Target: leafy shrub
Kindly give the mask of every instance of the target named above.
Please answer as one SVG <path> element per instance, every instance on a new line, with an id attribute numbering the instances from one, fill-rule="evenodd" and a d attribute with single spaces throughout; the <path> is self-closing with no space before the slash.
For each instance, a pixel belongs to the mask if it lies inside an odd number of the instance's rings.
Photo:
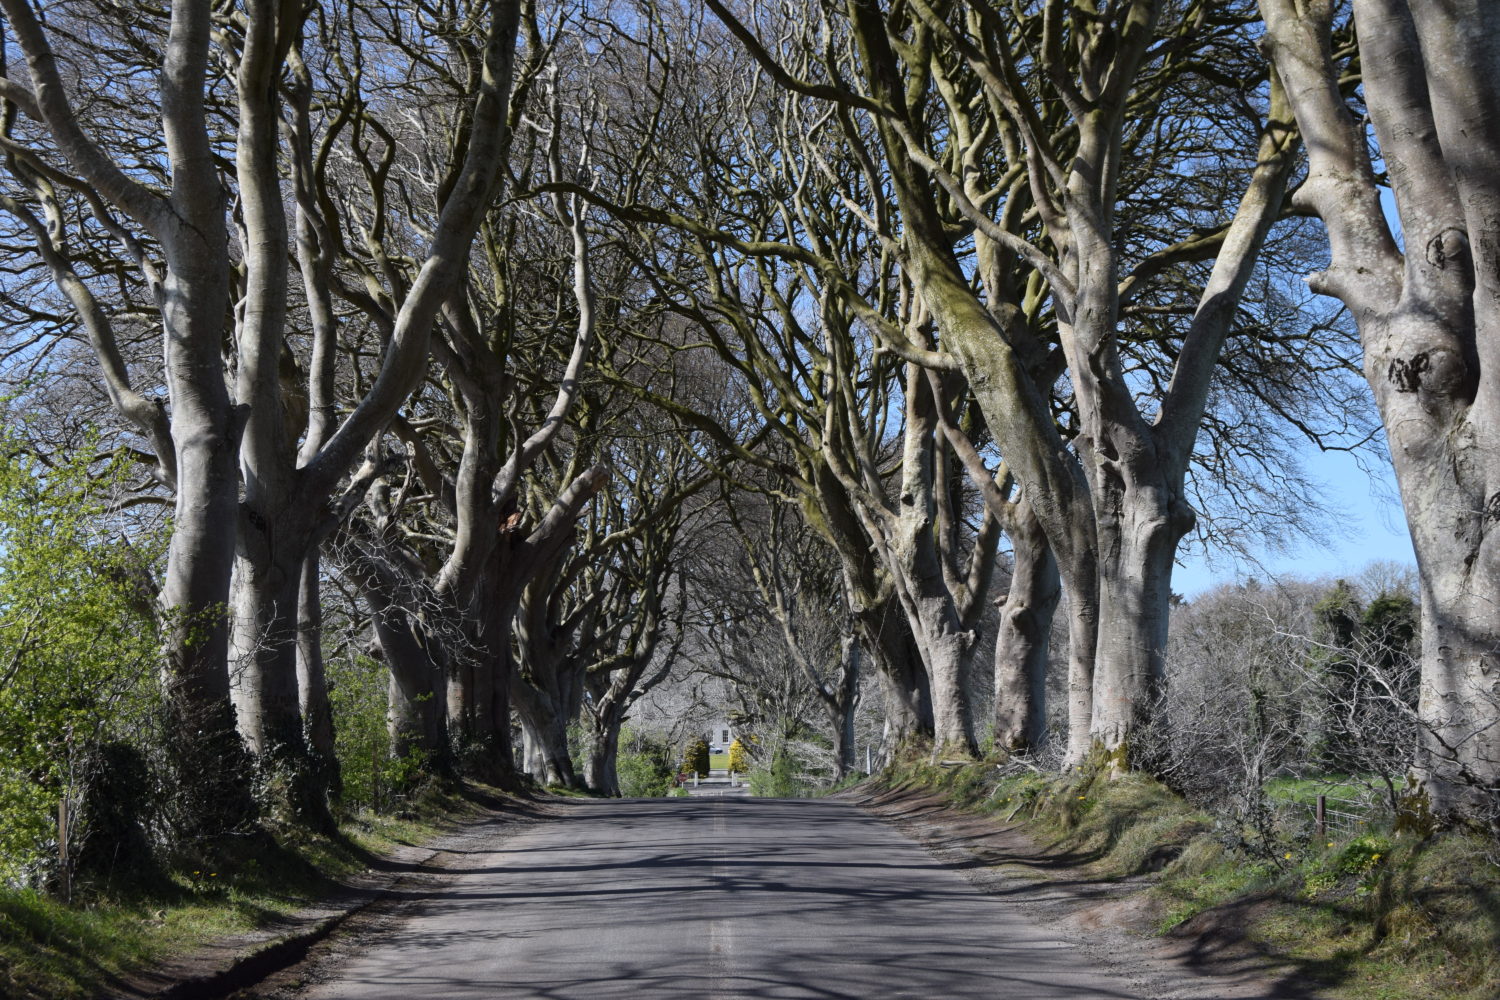
<path id="1" fill-rule="evenodd" d="M 710 770 L 710 752 L 708 742 L 704 739 L 700 738 L 688 746 L 683 756 L 682 770 L 689 773 L 696 772 L 706 776 Z"/>
<path id="2" fill-rule="evenodd" d="M 328 661 L 326 666 L 330 689 L 330 701 L 335 720 L 335 752 L 342 778 L 342 807 L 351 811 L 377 808 L 389 785 L 389 777 L 386 772 L 390 746 L 386 723 L 388 672 L 382 664 L 366 655 L 353 655 Z"/>
<path id="3" fill-rule="evenodd" d="M 646 734 L 634 731 L 627 727 L 621 732 L 620 743 L 622 749 L 618 756 L 616 771 L 621 794 L 626 797 L 660 797 L 669 794 L 675 775 L 669 745 Z"/>
<path id="4" fill-rule="evenodd" d="M 141 798 L 110 802 L 89 791 L 111 764 L 123 764 L 126 753 L 107 754 L 101 749 L 113 741 L 137 738 L 154 698 L 157 631 L 152 615 L 148 566 L 157 549 L 153 533 L 139 525 L 123 525 L 108 513 L 107 495 L 124 473 L 118 464 L 98 474 L 86 459 L 33 459 L 10 436 L 0 436 L 0 880 L 38 884 L 49 881 L 57 856 L 58 808 L 65 801 L 70 819 L 67 834 L 73 860 L 88 837 L 91 805 L 103 825 L 138 830 L 140 817 L 130 812 Z"/>
<path id="5" fill-rule="evenodd" d="M 790 752 L 783 748 L 774 753 L 769 767 L 752 770 L 749 775 L 749 787 L 751 796 L 785 798 L 798 796 L 799 788 L 796 778 L 796 762 Z"/>
<path id="6" fill-rule="evenodd" d="M 1342 873 L 1350 875 L 1363 875 L 1379 865 L 1382 859 L 1388 857 L 1392 846 L 1387 838 L 1372 834 L 1367 834 L 1355 838 L 1346 845 L 1339 855 L 1337 865 Z"/>
<path id="7" fill-rule="evenodd" d="M 744 773 L 748 770 L 750 762 L 748 752 L 740 740 L 736 739 L 730 746 L 728 754 L 728 768 L 731 772 Z"/>

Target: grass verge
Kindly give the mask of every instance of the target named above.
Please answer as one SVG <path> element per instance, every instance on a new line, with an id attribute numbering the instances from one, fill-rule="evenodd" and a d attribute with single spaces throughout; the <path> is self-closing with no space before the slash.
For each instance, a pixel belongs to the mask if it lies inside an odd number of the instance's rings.
<path id="1" fill-rule="evenodd" d="M 418 845 L 483 811 L 474 799 L 459 793 L 429 793 L 400 816 L 360 814 L 342 824 L 337 835 L 327 836 L 292 830 L 273 832 L 157 871 L 129 873 L 107 886 L 84 887 L 72 905 L 33 891 L 0 887 L 0 997 L 58 1000 L 104 995 L 124 974 L 189 953 L 215 939 L 255 929 L 276 918 L 287 916 L 331 894 L 340 879 L 364 871 L 372 858 L 404 845 Z M 499 796 L 493 789 L 476 789 L 483 795 Z"/>
<path id="2" fill-rule="evenodd" d="M 1295 977 L 1323 985 L 1327 995 L 1352 1000 L 1496 1000 L 1500 987 L 1500 843 L 1476 832 L 1450 831 L 1423 838 L 1376 830 L 1346 839 L 1285 843 L 1255 851 L 1243 846 L 1252 840 L 1230 822 L 1195 809 L 1156 781 L 1137 774 L 1107 778 L 1096 772 L 1001 774 L 993 762 L 937 768 L 915 754 L 898 762 L 880 778 L 889 787 L 935 791 L 957 808 L 1019 823 L 1051 856 L 1106 880 L 1152 873 L 1141 890 L 1151 893 L 1157 933 L 1190 936 L 1232 929 L 1258 951 L 1294 970 Z"/>

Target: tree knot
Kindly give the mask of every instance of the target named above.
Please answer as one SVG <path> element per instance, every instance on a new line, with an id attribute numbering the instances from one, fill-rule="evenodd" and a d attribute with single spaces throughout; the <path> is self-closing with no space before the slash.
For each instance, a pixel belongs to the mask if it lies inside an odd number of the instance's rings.
<path id="1" fill-rule="evenodd" d="M 1424 351 L 1415 355 L 1409 360 L 1398 358 L 1392 359 L 1388 371 L 1389 379 L 1399 393 L 1414 393 L 1420 390 L 1422 376 L 1431 370 L 1432 364 L 1429 353 Z"/>
<path id="2" fill-rule="evenodd" d="M 1500 521 L 1500 490 L 1488 497 L 1484 510 L 1484 517 L 1485 521 L 1490 522 Z"/>
<path id="3" fill-rule="evenodd" d="M 1467 233 L 1460 228 L 1450 227 L 1438 233 L 1426 244 L 1426 258 L 1428 263 L 1439 270 L 1443 270 L 1450 262 L 1465 259 L 1468 255 L 1469 242 Z"/>

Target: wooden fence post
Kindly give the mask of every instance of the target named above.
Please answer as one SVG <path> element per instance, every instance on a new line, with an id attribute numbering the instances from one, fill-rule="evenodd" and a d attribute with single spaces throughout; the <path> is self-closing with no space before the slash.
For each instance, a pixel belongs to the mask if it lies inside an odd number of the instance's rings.
<path id="1" fill-rule="evenodd" d="M 71 871 L 68 836 L 69 819 L 68 802 L 65 794 L 59 801 L 57 818 L 58 826 L 58 851 L 64 901 L 71 903 Z"/>

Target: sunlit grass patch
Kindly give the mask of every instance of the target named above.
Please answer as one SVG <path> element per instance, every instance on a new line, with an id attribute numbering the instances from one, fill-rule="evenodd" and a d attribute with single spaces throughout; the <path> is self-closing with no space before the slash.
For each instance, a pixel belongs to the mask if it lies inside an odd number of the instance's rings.
<path id="1" fill-rule="evenodd" d="M 1156 931 L 1195 934 L 1211 929 L 1242 931 L 1256 946 L 1282 961 L 1299 981 L 1323 983 L 1325 995 L 1353 1000 L 1495 1000 L 1500 979 L 1500 843 L 1480 833 L 1456 831 L 1425 838 L 1396 834 L 1374 822 L 1356 834 L 1333 834 L 1310 841 L 1305 830 L 1275 844 L 1238 827 L 1231 818 L 1201 812 L 1152 778 L 1137 774 L 1114 775 L 1082 768 L 1066 774 L 1013 771 L 1003 776 L 993 763 L 943 769 L 915 753 L 897 763 L 882 779 L 888 786 L 937 792 L 956 808 L 993 814 L 998 821 L 1021 823 L 1044 851 L 1106 879 L 1162 871 L 1142 888 L 1154 895 Z M 1312 804 L 1318 797 L 1369 795 L 1369 783 L 1337 776 L 1318 779 L 1277 779 L 1267 785 L 1267 797 L 1283 803 Z"/>
<path id="2" fill-rule="evenodd" d="M 361 812 L 343 822 L 337 838 L 291 828 L 217 849 L 208 856 L 169 866 L 154 878 L 119 887 L 86 886 L 73 906 L 30 890 L 0 888 L 0 996 L 22 1000 L 67 1000 L 108 994 L 108 984 L 119 975 L 190 952 L 214 939 L 247 931 L 296 912 L 328 895 L 340 879 L 363 871 L 372 856 L 430 840 L 457 821 L 482 815 L 482 808 L 459 795 L 425 795 L 398 816 Z"/>

